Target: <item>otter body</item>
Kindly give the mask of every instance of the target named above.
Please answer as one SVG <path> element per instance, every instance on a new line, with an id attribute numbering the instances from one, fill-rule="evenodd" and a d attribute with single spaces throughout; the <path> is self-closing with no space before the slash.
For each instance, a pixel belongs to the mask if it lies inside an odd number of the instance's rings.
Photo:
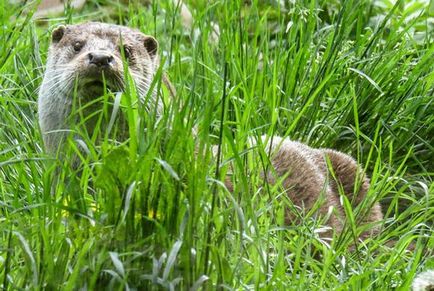
<path id="1" fill-rule="evenodd" d="M 49 49 L 45 74 L 40 88 L 38 101 L 39 121 L 42 132 L 46 150 L 51 153 L 55 153 L 61 145 L 68 131 L 67 120 L 71 112 L 74 98 L 88 102 L 104 93 L 104 81 L 107 88 L 114 92 L 123 90 L 126 84 L 122 53 L 128 65 L 128 70 L 136 86 L 137 92 L 140 97 L 145 97 L 149 90 L 150 84 L 159 65 L 159 61 L 157 53 L 158 43 L 153 37 L 145 35 L 139 31 L 122 26 L 93 22 L 75 25 L 60 26 L 52 32 L 52 42 Z M 151 94 L 156 107 L 160 107 L 156 98 L 155 91 Z"/>
<path id="2" fill-rule="evenodd" d="M 271 138 L 263 135 L 262 143 L 266 145 L 266 154 L 270 153 L 270 159 L 273 169 L 263 174 L 267 182 L 274 184 L 283 177 L 281 184 L 292 203 L 300 210 L 309 211 L 319 202 L 318 213 L 324 217 L 328 217 L 327 224 L 332 228 L 320 235 L 323 237 L 331 237 L 333 233 L 339 234 L 343 229 L 345 221 L 345 212 L 341 204 L 340 194 L 346 196 L 354 209 L 364 200 L 369 189 L 369 180 L 361 168 L 353 158 L 341 152 L 330 149 L 317 149 L 309 147 L 305 144 L 275 136 Z M 383 218 L 380 204 L 376 202 L 372 205 L 367 205 L 368 209 L 360 217 L 356 218 L 359 225 L 368 223 L 372 224 L 369 230 L 361 233 L 360 238 L 365 238 L 371 235 L 379 233 L 380 229 L 379 223 Z M 291 211 L 286 211 L 286 223 L 297 221 L 297 215 Z"/>
<path id="3" fill-rule="evenodd" d="M 68 129 L 67 119 L 71 113 L 74 98 L 88 100 L 103 94 L 103 80 L 110 91 L 122 91 L 126 85 L 123 58 L 124 56 L 140 97 L 147 96 L 151 83 L 159 64 L 157 52 L 158 44 L 154 38 L 143 34 L 139 31 L 122 26 L 93 22 L 75 25 L 61 26 L 52 32 L 52 43 L 49 49 L 46 72 L 40 89 L 38 102 L 39 120 L 46 150 L 54 154 L 61 146 Z M 318 211 L 320 215 L 329 216 L 327 223 L 333 229 L 326 234 L 329 238 L 333 233 L 340 233 L 343 229 L 345 214 L 340 202 L 340 194 L 345 195 L 355 208 L 366 196 L 369 186 L 369 181 L 357 163 L 348 155 L 329 149 L 314 149 L 304 144 L 277 137 L 270 139 L 263 137 L 263 143 L 270 154 L 270 160 L 274 169 L 263 174 L 266 181 L 272 184 L 284 177 L 282 185 L 291 201 L 300 209 L 310 210 L 321 197 L 320 206 Z M 367 214 L 358 223 L 371 223 L 380 221 L 382 217 L 380 205 L 376 203 L 367 209 Z M 155 92 L 152 91 L 148 106 L 160 107 Z M 287 223 L 298 219 L 289 209 L 286 216 Z M 167 80 L 163 80 L 173 95 L 173 88 Z M 330 175 L 327 160 L 329 161 L 335 176 Z M 378 226 L 371 229 L 368 235 L 379 231 Z M 231 181 L 226 179 L 227 188 L 232 188 Z"/>

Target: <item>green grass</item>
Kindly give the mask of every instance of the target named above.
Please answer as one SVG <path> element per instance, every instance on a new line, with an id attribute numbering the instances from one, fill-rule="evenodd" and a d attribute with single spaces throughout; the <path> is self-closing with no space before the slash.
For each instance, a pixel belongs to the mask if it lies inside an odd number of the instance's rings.
<path id="1" fill-rule="evenodd" d="M 48 25 L 35 23 L 23 11 L 32 11 L 34 3 L 22 6 L 0 2 L 0 284 L 5 289 L 115 289 L 195 289 L 347 290 L 408 289 L 415 274 L 434 266 L 432 257 L 434 201 L 434 124 L 432 20 L 433 4 L 420 1 L 399 2 L 395 6 L 386 1 L 306 1 L 282 7 L 275 1 L 254 1 L 248 6 L 235 1 L 218 1 L 206 6 L 200 1 L 189 1 L 195 20 L 194 25 L 201 33 L 191 33 L 182 28 L 177 11 L 166 1 L 154 1 L 148 8 L 139 2 L 89 1 L 82 12 L 67 10 L 64 16 L 50 19 Z M 109 132 L 103 121 L 97 130 L 98 136 L 88 136 L 79 127 L 75 128 L 89 150 L 78 170 L 43 153 L 41 135 L 37 123 L 37 90 L 42 78 L 51 29 L 58 23 L 75 23 L 86 20 L 108 21 L 139 28 L 159 39 L 163 64 L 177 90 L 177 99 L 167 103 L 162 118 L 127 105 L 133 93 L 125 95 L 119 109 L 127 118 L 131 138 L 123 144 L 113 142 L 117 129 Z M 322 223 L 308 213 L 300 225 L 284 225 L 284 211 L 289 203 L 278 186 L 263 185 L 259 174 L 267 164 L 265 154 L 252 155 L 253 150 L 247 146 L 247 138 L 263 134 L 284 136 L 317 147 L 329 147 L 351 154 L 365 167 L 371 178 L 371 187 L 367 204 L 380 200 L 385 216 L 381 235 L 354 246 L 350 233 L 356 226 L 349 224 L 343 234 L 330 245 L 323 243 L 315 231 Z M 212 21 L 219 24 L 221 33 L 218 43 L 208 43 Z M 228 171 L 232 171 L 234 192 L 225 190 L 221 182 Z M 211 158 L 211 144 L 218 144 L 221 151 L 219 158 Z M 110 118 L 111 110 L 103 110 L 99 113 L 102 121 Z M 100 98 L 101 104 L 111 103 L 113 95 Z M 363 206 L 349 211 L 354 215 L 363 214 Z M 192 133 L 192 127 L 200 129 L 196 138 Z M 414 244 L 415 251 L 407 251 L 408 244 Z M 78 151 L 72 142 L 70 152 Z"/>

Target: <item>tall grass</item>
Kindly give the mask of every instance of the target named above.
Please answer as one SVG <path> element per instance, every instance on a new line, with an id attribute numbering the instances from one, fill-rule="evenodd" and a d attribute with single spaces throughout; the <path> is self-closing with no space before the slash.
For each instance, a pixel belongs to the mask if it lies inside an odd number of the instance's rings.
<path id="1" fill-rule="evenodd" d="M 314 289 L 408 289 L 415 274 L 434 265 L 432 257 L 433 180 L 433 48 L 428 5 L 405 5 L 404 1 L 383 7 L 370 1 L 306 1 L 279 5 L 277 1 L 251 1 L 250 5 L 235 1 L 216 1 L 208 5 L 195 0 L 190 3 L 195 18 L 193 32 L 183 28 L 176 8 L 167 1 L 153 1 L 149 7 L 134 1 L 125 4 L 111 1 L 89 2 L 81 13 L 67 9 L 63 17 L 50 19 L 44 26 L 30 19 L 36 4 L 14 6 L 1 2 L 0 67 L 0 285 L 5 289 L 144 289 Z M 135 93 L 132 85 L 123 96 L 106 95 L 95 101 L 101 107 L 94 112 L 99 121 L 94 136 L 89 136 L 81 122 L 72 129 L 89 153 L 84 156 L 72 139 L 68 144 L 70 156 L 79 156 L 81 160 L 78 170 L 66 159 L 56 159 L 43 153 L 36 111 L 37 90 L 41 81 L 51 29 L 58 23 L 73 23 L 91 19 L 121 23 L 154 35 L 159 40 L 162 65 L 177 89 L 177 97 L 173 101 L 164 89 L 159 90 L 166 105 L 162 117 L 134 105 Z M 342 235 L 325 243 L 318 235 L 322 223 L 309 212 L 299 225 L 284 225 L 284 211 L 292 206 L 279 186 L 265 185 L 259 175 L 267 165 L 266 152 L 248 147 L 248 136 L 281 135 L 319 147 L 330 147 L 351 154 L 362 164 L 371 177 L 371 188 L 365 206 L 381 200 L 385 215 L 382 234 L 355 245 L 350 232 L 361 229 L 350 221 Z M 109 126 L 116 110 L 125 117 L 130 135 L 128 141 L 117 140 L 118 126 Z M 220 26 L 220 39 L 215 43 L 209 41 L 214 22 Z M 229 193 L 222 182 L 229 172 L 235 190 Z M 364 206 L 356 209 L 345 208 L 349 217 L 363 214 Z M 211 144 L 218 145 L 217 157 L 211 155 Z M 160 74 L 153 85 L 161 88 Z M 80 116 L 81 106 L 74 111 Z"/>

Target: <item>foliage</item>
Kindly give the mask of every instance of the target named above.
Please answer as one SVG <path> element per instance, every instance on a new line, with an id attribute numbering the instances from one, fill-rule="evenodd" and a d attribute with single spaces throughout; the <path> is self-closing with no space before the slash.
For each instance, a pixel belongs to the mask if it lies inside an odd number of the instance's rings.
<path id="1" fill-rule="evenodd" d="M 182 26 L 178 10 L 168 1 L 152 1 L 147 7 L 138 1 L 125 2 L 90 1 L 80 13 L 67 8 L 62 18 L 51 18 L 46 26 L 31 19 L 35 4 L 16 5 L 0 2 L 0 159 L 0 282 L 4 289 L 97 289 L 105 286 L 114 289 L 314 289 L 408 289 L 416 273 L 434 266 L 430 253 L 434 243 L 432 238 L 434 209 L 433 156 L 434 134 L 432 16 L 433 2 L 413 1 L 308 1 L 214 1 L 207 6 L 201 1 L 190 1 L 194 19 L 192 32 Z M 89 155 L 81 155 L 74 142 L 69 143 L 70 156 L 81 156 L 81 165 L 77 170 L 65 159 L 55 159 L 43 153 L 41 134 L 37 125 L 37 92 L 42 76 L 51 29 L 61 22 L 80 22 L 88 19 L 116 22 L 138 28 L 155 36 L 160 41 L 162 64 L 177 89 L 177 99 L 169 101 L 161 118 L 121 102 L 119 113 L 128 116 L 130 138 L 125 142 L 114 142 L 115 136 L 101 122 L 99 138 L 86 135 L 79 127 L 74 128 L 89 151 Z M 355 245 L 350 231 L 359 228 L 350 224 L 342 235 L 329 242 L 320 239 L 321 221 L 307 213 L 301 225 L 284 225 L 284 210 L 291 204 L 278 186 L 265 186 L 260 177 L 262 169 L 267 166 L 266 156 L 247 146 L 249 136 L 257 137 L 263 134 L 285 136 L 319 147 L 331 147 L 351 154 L 364 165 L 371 178 L 370 201 L 382 201 L 385 215 L 382 234 Z M 222 182 L 227 172 L 235 182 L 233 193 L 226 190 Z M 209 41 L 214 22 L 220 26 L 220 39 L 215 43 Z M 218 145 L 222 155 L 213 159 L 210 146 L 214 143 Z M 115 96 L 106 93 L 99 102 L 112 105 Z M 356 215 L 364 211 L 360 209 L 346 209 Z M 100 112 L 102 118 L 109 116 L 113 111 Z M 194 127 L 199 129 L 197 138 L 192 133 Z"/>

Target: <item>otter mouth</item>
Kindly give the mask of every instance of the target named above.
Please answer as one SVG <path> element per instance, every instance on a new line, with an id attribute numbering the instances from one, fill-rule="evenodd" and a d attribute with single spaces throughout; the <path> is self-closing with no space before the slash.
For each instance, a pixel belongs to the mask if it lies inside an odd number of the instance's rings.
<path id="1" fill-rule="evenodd" d="M 104 91 L 104 87 L 108 90 L 112 91 L 116 91 L 118 90 L 117 86 L 108 80 L 107 79 L 105 83 L 103 80 L 97 79 L 93 79 L 95 80 L 90 80 L 82 84 L 83 89 L 98 92 L 102 92 Z"/>
<path id="2" fill-rule="evenodd" d="M 109 90 L 111 91 L 115 91 L 119 90 L 118 85 L 116 81 L 115 82 L 116 78 L 110 74 L 106 74 L 105 78 L 101 75 L 88 75 L 83 77 L 81 81 L 81 86 L 84 90 L 88 90 L 96 92 L 103 92 L 104 88 L 104 87 Z"/>
<path id="3" fill-rule="evenodd" d="M 104 82 L 103 80 L 99 79 L 89 79 L 84 82 L 82 81 L 79 85 L 79 89 L 81 98 L 88 100 L 92 100 L 98 97 L 104 95 L 106 91 L 107 93 L 117 91 L 113 84 L 107 80 Z"/>
<path id="4" fill-rule="evenodd" d="M 119 79 L 115 73 L 111 71 L 103 72 L 98 73 L 91 70 L 85 70 L 81 71 L 76 80 L 80 94 L 83 98 L 88 99 L 92 99 L 103 95 L 110 92 L 117 92 L 121 90 L 121 82 L 116 80 Z"/>
<path id="5" fill-rule="evenodd" d="M 102 88 L 104 87 L 104 82 L 100 80 L 95 80 L 91 81 L 85 84 L 85 86 Z M 108 87 L 108 85 L 106 82 L 106 86 Z"/>

